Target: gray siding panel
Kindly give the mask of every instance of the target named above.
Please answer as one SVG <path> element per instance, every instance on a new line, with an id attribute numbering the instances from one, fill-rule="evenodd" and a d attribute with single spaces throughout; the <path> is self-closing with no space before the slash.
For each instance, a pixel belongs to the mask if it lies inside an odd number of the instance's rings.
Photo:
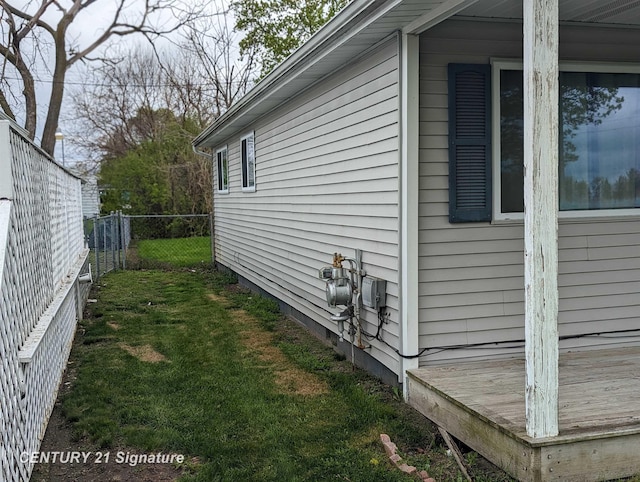
<path id="1" fill-rule="evenodd" d="M 82 196 L 82 211 L 83 217 L 93 217 L 100 214 L 100 199 L 99 190 L 96 178 L 91 178 L 84 181 L 81 188 Z"/>
<path id="2" fill-rule="evenodd" d="M 432 348 L 420 361 L 424 364 L 492 356 L 522 355 L 524 331 L 523 226 L 518 224 L 469 223 L 461 226 L 448 223 L 447 63 L 488 63 L 491 57 L 521 58 L 521 25 L 501 23 L 449 21 L 421 36 L 420 155 L 419 272 L 420 348 Z M 559 328 L 561 337 L 581 336 L 561 340 L 562 349 L 571 349 L 637 343 L 640 338 L 622 335 L 586 336 L 582 335 L 640 328 L 640 218 L 629 219 L 561 220 L 559 231 L 559 279 L 560 301 Z M 569 60 L 611 61 L 639 61 L 637 48 L 640 38 L 638 31 L 606 30 L 607 42 L 592 42 L 605 31 L 592 28 L 563 27 L 561 31 L 561 58 Z M 493 342 L 515 342 L 496 346 Z M 483 343 L 491 345 L 458 347 Z"/>
<path id="3" fill-rule="evenodd" d="M 394 348 L 398 346 L 398 154 L 398 62 L 396 41 L 389 41 L 367 56 L 325 79 L 247 129 L 255 133 L 256 159 L 256 192 L 241 192 L 239 138 L 227 139 L 229 162 L 229 194 L 215 194 L 216 256 L 219 261 L 322 325 L 335 332 L 337 327 L 329 318 L 333 311 L 325 303 L 325 283 L 317 277 L 318 268 L 331 264 L 334 251 L 353 258 L 355 248 L 363 249 L 363 260 L 367 273 L 387 280 L 387 297 L 389 320 L 383 327 L 383 339 Z M 396 373 L 399 365 L 396 352 L 384 343 L 374 341 L 368 352 Z M 374 334 L 377 329 L 377 313 L 364 309 L 365 330 Z"/>

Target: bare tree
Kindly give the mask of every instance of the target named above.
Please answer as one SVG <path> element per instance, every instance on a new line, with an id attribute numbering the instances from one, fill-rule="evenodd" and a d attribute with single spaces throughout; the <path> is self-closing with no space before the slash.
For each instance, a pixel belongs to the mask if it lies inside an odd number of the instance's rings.
<path id="1" fill-rule="evenodd" d="M 87 154 L 87 160 L 97 163 L 104 157 L 110 158 L 123 156 L 142 141 L 155 139 L 157 130 L 161 123 L 156 110 L 167 107 L 165 100 L 165 91 L 168 87 L 165 74 L 152 50 L 137 47 L 119 56 L 123 60 L 98 64 L 94 68 L 86 70 L 84 84 L 70 88 L 75 117 L 69 123 L 76 145 L 80 146 Z"/>
<path id="2" fill-rule="evenodd" d="M 198 67 L 198 78 L 206 88 L 201 90 L 202 97 L 196 104 L 209 106 L 209 112 L 201 114 L 200 118 L 204 124 L 208 124 L 223 113 L 249 90 L 257 76 L 259 67 L 256 60 L 256 49 L 246 49 L 242 56 L 238 45 L 240 40 L 237 36 L 232 26 L 229 25 L 230 11 L 226 9 L 221 17 L 205 17 L 191 25 L 185 38 L 183 47 L 189 54 L 182 59 L 187 62 L 195 62 Z M 172 72 L 185 73 L 186 69 L 173 66 Z"/>
<path id="3" fill-rule="evenodd" d="M 4 60 L 1 71 L 0 106 L 11 118 L 16 118 L 14 108 L 20 105 L 19 98 L 23 99 L 25 127 L 31 137 L 35 138 L 38 121 L 38 109 L 35 84 L 45 74 L 51 82 L 51 91 L 47 106 L 40 147 L 51 154 L 55 145 L 55 136 L 64 95 L 66 75 L 70 67 L 82 60 L 96 60 L 89 57 L 112 38 L 138 34 L 143 35 L 152 42 L 158 38 L 176 30 L 201 15 L 201 8 L 193 2 L 180 3 L 180 0 L 148 0 L 133 3 L 126 0 L 117 0 L 105 28 L 94 30 L 92 37 L 72 37 L 69 27 L 80 19 L 86 21 L 93 8 L 105 4 L 105 0 L 45 0 L 19 3 L 6 0 L 0 0 L 0 55 Z M 165 12 L 171 12 L 172 21 L 163 24 L 156 21 Z M 19 79 L 17 83 L 10 80 L 16 74 Z M 134 6 L 141 6 L 140 10 L 133 14 Z M 51 68 L 44 71 L 41 67 L 50 64 Z"/>
<path id="4" fill-rule="evenodd" d="M 202 19 L 183 30 L 183 38 L 179 44 L 163 50 L 141 47 L 116 53 L 119 60 L 95 65 L 87 72 L 81 85 L 71 88 L 75 118 L 66 124 L 75 127 L 73 144 L 82 145 L 85 152 L 93 154 L 93 170 L 99 173 L 100 179 L 111 186 L 113 191 L 127 191 L 131 197 L 126 205 L 138 211 L 153 205 L 154 212 L 208 212 L 211 205 L 211 160 L 196 155 L 191 148 L 192 138 L 223 113 L 247 91 L 255 74 L 253 58 L 247 55 L 240 60 L 234 32 L 229 28 L 224 15 L 217 15 L 218 21 Z M 147 193 L 156 193 L 156 203 L 144 200 Z M 119 209 L 117 197 L 110 200 L 112 209 Z M 146 189 L 147 178 L 154 181 L 153 189 Z"/>
<path id="5" fill-rule="evenodd" d="M 72 89 L 75 117 L 69 124 L 77 126 L 74 133 L 75 144 L 82 146 L 96 164 L 103 158 L 121 157 L 141 141 L 154 139 L 154 126 L 161 129 L 158 113 L 167 110 L 184 122 L 189 121 L 197 129 L 203 129 L 222 114 L 250 88 L 257 71 L 253 56 L 248 54 L 240 59 L 235 34 L 228 24 L 225 10 L 217 10 L 218 14 L 202 17 L 183 31 L 182 42 L 172 48 L 159 51 L 139 47 L 117 54 L 121 61 L 99 64 L 86 73 L 84 84 Z"/>

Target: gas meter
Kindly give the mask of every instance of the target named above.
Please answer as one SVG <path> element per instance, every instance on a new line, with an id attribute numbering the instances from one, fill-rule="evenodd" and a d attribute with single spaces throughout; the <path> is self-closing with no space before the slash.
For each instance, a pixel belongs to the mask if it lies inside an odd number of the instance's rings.
<path id="1" fill-rule="evenodd" d="M 326 283 L 326 298 L 327 302 L 330 307 L 335 307 L 339 305 L 348 305 L 351 303 L 353 292 L 353 288 L 347 270 L 342 267 L 329 266 L 321 268 L 319 272 L 320 279 L 324 279 Z"/>

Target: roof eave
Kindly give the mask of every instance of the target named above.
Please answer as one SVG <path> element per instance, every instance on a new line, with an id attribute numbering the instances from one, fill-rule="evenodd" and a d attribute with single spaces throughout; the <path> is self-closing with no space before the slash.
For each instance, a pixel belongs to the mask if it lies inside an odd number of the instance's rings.
<path id="1" fill-rule="evenodd" d="M 229 128 L 230 121 L 260 103 L 261 100 L 267 98 L 270 92 L 276 88 L 280 88 L 299 74 L 306 65 L 314 63 L 314 59 L 320 58 L 320 53 L 329 52 L 341 44 L 343 39 L 355 31 L 361 29 L 363 25 L 374 19 L 380 10 L 385 11 L 400 3 L 402 0 L 353 0 L 344 7 L 333 19 L 328 22 L 309 39 L 266 76 L 259 83 L 193 140 L 193 148 L 213 147 L 217 144 L 210 139 L 213 133 L 217 133 Z M 356 21 L 359 17 L 363 17 L 360 21 Z"/>

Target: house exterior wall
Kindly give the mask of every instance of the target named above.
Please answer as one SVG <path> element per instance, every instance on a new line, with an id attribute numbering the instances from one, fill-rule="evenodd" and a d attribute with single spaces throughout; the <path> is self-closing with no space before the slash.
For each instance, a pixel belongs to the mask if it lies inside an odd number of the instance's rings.
<path id="1" fill-rule="evenodd" d="M 367 274 L 387 280 L 387 301 L 389 317 L 382 330 L 382 338 L 393 347 L 398 347 L 398 65 L 397 41 L 390 40 L 291 100 L 236 137 L 230 138 L 215 148 L 227 147 L 229 170 L 228 194 L 215 193 L 214 199 L 216 260 L 248 280 L 335 333 L 338 326 L 329 317 L 339 309 L 329 309 L 325 299 L 325 282 L 317 278 L 319 268 L 331 264 L 333 253 L 339 252 L 348 257 L 355 257 L 354 249 L 363 249 L 363 263 Z M 255 138 L 256 192 L 242 192 L 240 137 L 253 131 Z M 398 361 L 393 349 L 384 343 L 373 341 L 367 352 L 395 373 L 398 369 Z M 364 309 L 365 330 L 375 335 L 378 324 L 377 312 Z M 214 186 L 218 187 L 217 170 L 215 175 Z"/>
<path id="2" fill-rule="evenodd" d="M 462 21 L 446 21 L 421 36 L 420 71 L 420 164 L 419 279 L 420 347 L 427 350 L 420 361 L 422 365 L 454 360 L 523 354 L 524 309 L 523 222 L 493 223 L 486 222 L 451 224 L 448 218 L 448 156 L 447 65 L 451 63 L 488 64 L 491 58 L 522 58 L 522 28 L 520 24 Z M 559 332 L 561 337 L 637 329 L 640 310 L 640 217 L 618 218 L 561 219 L 559 223 Z M 565 27 L 560 30 L 560 59 L 579 61 L 636 62 L 640 60 L 637 48 L 640 38 L 638 30 Z M 561 340 L 561 349 L 638 343 L 638 338 L 622 334 L 609 336 L 589 336 Z M 460 345 L 508 342 L 514 343 L 450 349 Z"/>
<path id="3" fill-rule="evenodd" d="M 96 178 L 90 178 L 85 180 L 82 185 L 82 213 L 84 218 L 97 216 L 100 212 L 100 204 L 99 191 Z"/>

